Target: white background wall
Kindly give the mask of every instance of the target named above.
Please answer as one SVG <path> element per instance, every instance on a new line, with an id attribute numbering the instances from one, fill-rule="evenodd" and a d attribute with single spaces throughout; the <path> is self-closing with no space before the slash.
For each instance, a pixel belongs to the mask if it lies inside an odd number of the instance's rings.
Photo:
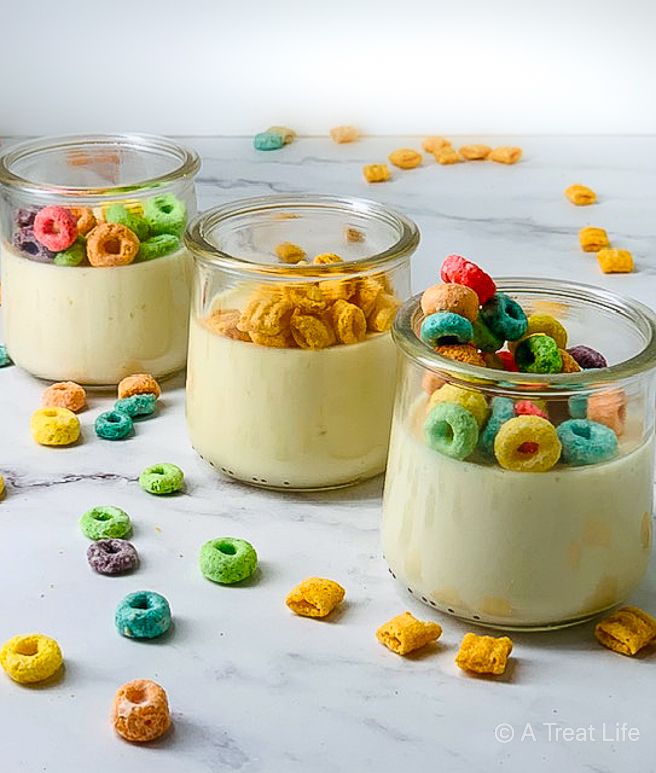
<path id="1" fill-rule="evenodd" d="M 656 131 L 656 2 L 650 0 L 323 0 L 0 0 L 0 134 L 132 130 L 179 134 L 250 134 L 274 123 L 285 123 L 306 134 L 323 134 L 334 123 L 354 122 L 368 133 L 650 133 Z"/>

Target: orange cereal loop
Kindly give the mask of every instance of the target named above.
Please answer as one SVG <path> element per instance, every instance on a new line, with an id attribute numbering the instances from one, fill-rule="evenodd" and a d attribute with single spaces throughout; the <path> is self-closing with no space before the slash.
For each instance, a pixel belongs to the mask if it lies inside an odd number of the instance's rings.
<path id="1" fill-rule="evenodd" d="M 482 144 L 471 144 L 462 146 L 459 149 L 461 156 L 467 160 L 483 160 L 487 158 L 492 151 L 492 147 Z"/>
<path id="2" fill-rule="evenodd" d="M 518 147 L 508 146 L 501 146 L 493 149 L 488 156 L 488 160 L 509 165 L 517 163 L 520 159 L 522 155 L 522 149 Z"/>
<path id="3" fill-rule="evenodd" d="M 422 621 L 415 618 L 410 612 L 406 612 L 391 619 L 377 629 L 376 636 L 379 642 L 396 654 L 404 655 L 417 650 L 438 639 L 442 633 L 441 625 L 431 621 Z"/>
<path id="4" fill-rule="evenodd" d="M 157 398 L 162 393 L 159 384 L 150 374 L 142 373 L 133 374 L 122 379 L 118 385 L 118 397 L 121 399 L 138 394 L 154 394 Z"/>
<path id="5" fill-rule="evenodd" d="M 597 254 L 597 261 L 603 273 L 631 273 L 634 269 L 634 264 L 631 252 L 627 250 L 608 248 L 603 248 Z"/>
<path id="6" fill-rule="evenodd" d="M 429 136 L 423 140 L 422 145 L 423 150 L 429 153 L 434 154 L 443 148 L 451 147 L 451 142 L 447 139 L 440 136 Z"/>
<path id="7" fill-rule="evenodd" d="M 130 264 L 137 255 L 140 244 L 138 237 L 128 228 L 118 223 L 102 223 L 91 230 L 88 235 L 86 245 L 88 262 L 95 267 L 110 267 L 126 265 Z"/>
<path id="8" fill-rule="evenodd" d="M 352 302 L 359 306 L 367 318 L 373 311 L 376 304 L 377 300 L 383 291 L 383 283 L 376 279 L 372 278 L 366 278 L 358 281 L 356 285 L 356 290 L 352 298 Z"/>
<path id="9" fill-rule="evenodd" d="M 579 241 L 582 250 L 586 252 L 597 252 L 604 248 L 609 247 L 610 244 L 606 230 L 599 227 L 588 226 L 583 228 L 579 232 Z"/>
<path id="10" fill-rule="evenodd" d="M 95 227 L 97 223 L 93 212 L 90 208 L 82 207 L 71 207 L 70 212 L 76 220 L 78 233 L 81 235 L 85 235 Z"/>
<path id="11" fill-rule="evenodd" d="M 239 322 L 241 315 L 240 311 L 235 309 L 226 309 L 228 310 L 215 309 L 204 322 L 205 326 L 212 332 L 235 340 L 239 340 L 247 342 L 251 341 L 250 335 L 239 330 L 237 326 Z"/>
<path id="12" fill-rule="evenodd" d="M 404 169 L 410 169 L 415 168 L 422 163 L 422 154 L 410 148 L 401 148 L 390 153 L 388 157 L 390 162 L 399 168 Z"/>
<path id="13" fill-rule="evenodd" d="M 425 315 L 443 311 L 449 311 L 464 317 L 473 322 L 477 319 L 479 310 L 479 300 L 476 292 L 465 285 L 441 283 L 430 287 L 425 290 L 421 299 L 421 308 Z"/>
<path id="14" fill-rule="evenodd" d="M 86 393 L 83 387 L 71 381 L 54 383 L 43 392 L 41 404 L 43 408 L 54 407 L 65 408 L 76 413 L 84 409 L 86 405 Z"/>
<path id="15" fill-rule="evenodd" d="M 580 184 L 574 184 L 565 189 L 565 196 L 574 204 L 578 206 L 583 206 L 595 203 L 597 199 L 596 193 L 588 187 Z"/>
<path id="16" fill-rule="evenodd" d="M 366 181 L 370 183 L 378 183 L 390 180 L 391 174 L 389 169 L 386 164 L 368 164 L 363 167 L 363 174 Z"/>
<path id="17" fill-rule="evenodd" d="M 610 428 L 619 436 L 623 434 L 626 422 L 626 412 L 627 400 L 625 392 L 620 389 L 614 389 L 593 394 L 588 398 L 587 405 L 587 418 L 592 421 L 602 424 Z"/>
<path id="18" fill-rule="evenodd" d="M 316 265 L 326 265 L 339 263 L 343 263 L 343 258 L 335 253 L 322 253 L 317 255 L 313 258 L 312 263 Z"/>
<path id="19" fill-rule="evenodd" d="M 359 306 L 343 300 L 338 300 L 331 309 L 331 317 L 337 340 L 340 344 L 349 344 L 361 342 L 365 339 L 367 330 L 367 321 L 365 315 Z"/>
<path id="20" fill-rule="evenodd" d="M 371 312 L 367 317 L 367 322 L 368 330 L 372 332 L 386 332 L 391 328 L 397 309 L 400 304 L 394 296 L 383 292 L 378 297 Z"/>
<path id="21" fill-rule="evenodd" d="M 445 345 L 436 347 L 435 351 L 442 356 L 453 360 L 478 366 L 485 367 L 486 363 L 483 357 L 474 346 L 467 344 L 455 344 L 451 345 Z"/>
<path id="22" fill-rule="evenodd" d="M 479 636 L 473 633 L 466 633 L 463 639 L 455 661 L 459 668 L 466 671 L 481 674 L 501 675 L 505 672 L 508 658 L 512 650 L 513 643 L 509 637 L 503 636 L 498 638 L 490 636 Z"/>
<path id="23" fill-rule="evenodd" d="M 311 315 L 294 312 L 291 319 L 290 329 L 293 339 L 300 348 L 316 350 L 323 349 L 328 347 L 335 343 L 335 334 L 328 320 Z"/>
<path id="24" fill-rule="evenodd" d="M 344 230 L 344 235 L 347 242 L 352 243 L 357 243 L 365 241 L 365 236 L 364 232 L 359 229 L 352 226 L 347 226 Z"/>
<path id="25" fill-rule="evenodd" d="M 139 679 L 127 683 L 121 686 L 115 695 L 111 713 L 112 723 L 117 733 L 126 740 L 137 743 L 153 741 L 161 736 L 169 729 L 171 722 L 168 700 L 165 690 L 159 685 L 151 680 Z"/>
<path id="26" fill-rule="evenodd" d="M 294 264 L 306 258 L 306 253 L 300 246 L 290 242 L 284 242 L 277 245 L 274 250 L 277 257 L 284 263 Z"/>
<path id="27" fill-rule="evenodd" d="M 574 358 L 567 351 L 563 349 L 558 349 L 561 357 L 562 363 L 561 373 L 572 373 L 581 371 L 581 368 Z"/>
<path id="28" fill-rule="evenodd" d="M 290 285 L 286 290 L 287 296 L 295 308 L 306 313 L 317 314 L 326 310 L 327 306 L 327 301 L 319 286 L 315 285 Z"/>
<path id="29" fill-rule="evenodd" d="M 247 305 L 242 314 L 238 325 L 239 331 L 251 333 L 255 332 L 267 336 L 276 336 L 287 332 L 294 308 L 288 297 L 281 292 L 256 294 Z"/>
<path id="30" fill-rule="evenodd" d="M 356 127 L 348 125 L 336 126 L 330 130 L 330 135 L 333 141 L 339 144 L 352 142 L 358 139 L 360 135 L 359 131 Z"/>
<path id="31" fill-rule="evenodd" d="M 656 639 L 656 619 L 640 608 L 628 606 L 620 609 L 598 623 L 595 628 L 595 636 L 602 645 L 615 652 L 628 656 L 633 656 Z"/>
<path id="32" fill-rule="evenodd" d="M 449 165 L 459 163 L 464 160 L 460 153 L 450 146 L 445 146 L 434 153 L 435 160 L 442 165 Z"/>

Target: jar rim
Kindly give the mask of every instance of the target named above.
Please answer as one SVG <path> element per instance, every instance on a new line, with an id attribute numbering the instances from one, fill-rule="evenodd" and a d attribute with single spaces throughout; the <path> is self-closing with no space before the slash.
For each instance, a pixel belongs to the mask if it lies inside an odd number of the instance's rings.
<path id="1" fill-rule="evenodd" d="M 39 137 L 10 145 L 0 153 L 0 185 L 36 196 L 50 195 L 100 198 L 135 192 L 145 188 L 160 187 L 187 178 L 193 178 L 200 170 L 200 158 L 196 151 L 162 136 L 136 133 L 114 134 L 100 134 L 75 134 Z M 175 162 L 171 169 L 161 174 L 146 178 L 138 182 L 112 186 L 71 186 L 35 181 L 16 173 L 13 168 L 20 161 L 31 156 L 55 150 L 72 151 L 77 147 L 94 146 L 114 146 L 117 150 L 130 149 L 140 152 L 167 156 Z"/>
<path id="2" fill-rule="evenodd" d="M 442 356 L 422 343 L 415 333 L 415 323 L 421 311 L 421 293 L 407 300 L 400 309 L 393 324 L 392 333 L 394 341 L 406 356 L 426 369 L 470 386 L 474 383 L 491 391 L 497 390 L 501 393 L 526 395 L 528 391 L 534 396 L 570 395 L 581 391 L 607 388 L 609 384 L 631 379 L 656 368 L 656 314 L 647 306 L 635 300 L 605 289 L 585 284 L 561 280 L 527 277 L 495 277 L 498 291 L 510 294 L 524 292 L 544 296 L 549 299 L 592 302 L 623 316 L 639 327 L 646 340 L 644 347 L 632 357 L 604 368 L 582 370 L 578 372 L 550 374 L 508 372 L 456 361 Z"/>
<path id="3" fill-rule="evenodd" d="M 305 194 L 285 194 L 244 198 L 203 211 L 190 222 L 185 233 L 185 244 L 196 260 L 240 274 L 250 274 L 265 275 L 270 278 L 284 277 L 288 282 L 291 277 L 339 276 L 368 273 L 390 267 L 401 261 L 415 250 L 420 240 L 419 230 L 414 221 L 397 211 L 377 202 L 364 198 L 309 193 Z M 396 242 L 386 249 L 367 257 L 340 263 L 316 265 L 275 264 L 248 260 L 223 251 L 210 241 L 209 235 L 218 224 L 244 215 L 287 209 L 331 210 L 370 216 L 395 228 L 398 234 Z"/>

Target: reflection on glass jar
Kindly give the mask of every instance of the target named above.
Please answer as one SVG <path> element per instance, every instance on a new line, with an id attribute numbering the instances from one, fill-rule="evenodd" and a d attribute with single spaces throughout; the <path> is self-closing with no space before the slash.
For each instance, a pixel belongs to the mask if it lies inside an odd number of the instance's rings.
<path id="1" fill-rule="evenodd" d="M 188 219 L 197 211 L 193 180 L 199 168 L 198 155 L 164 138 L 132 135 L 93 135 L 44 138 L 8 147 L 0 157 L 0 182 L 2 193 L 0 258 L 2 273 L 4 339 L 13 361 L 37 377 L 55 380 L 70 380 L 89 385 L 111 385 L 132 372 L 145 371 L 162 378 L 185 367 L 192 262 L 181 240 Z"/>
<path id="2" fill-rule="evenodd" d="M 383 472 L 389 436 L 397 358 L 390 332 L 393 317 L 409 290 L 409 259 L 419 240 L 417 229 L 410 220 L 373 202 L 336 197 L 303 195 L 244 200 L 203 213 L 189 227 L 186 242 L 197 262 L 190 334 L 187 391 L 187 420 L 192 443 L 198 453 L 220 471 L 249 483 L 272 488 L 317 489 L 348 485 Z"/>
<path id="3" fill-rule="evenodd" d="M 402 354 L 384 498 L 382 536 L 384 554 L 391 573 L 422 601 L 457 617 L 500 628 L 521 629 L 557 627 L 583 621 L 625 599 L 641 580 L 650 558 L 654 472 L 654 369 L 656 365 L 656 318 L 648 308 L 605 291 L 581 285 L 545 280 L 503 279 L 498 288 L 519 302 L 527 314 L 544 313 L 557 317 L 569 332 L 569 346 L 584 344 L 606 355 L 610 367 L 555 374 L 520 373 L 492 370 L 443 358 L 416 337 L 424 318 L 418 296 L 404 304 L 394 325 L 394 339 Z"/>

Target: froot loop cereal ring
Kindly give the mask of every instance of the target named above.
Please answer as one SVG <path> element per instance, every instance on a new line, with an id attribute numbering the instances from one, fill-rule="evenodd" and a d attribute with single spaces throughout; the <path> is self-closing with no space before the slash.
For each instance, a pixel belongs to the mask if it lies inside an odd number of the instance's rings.
<path id="1" fill-rule="evenodd" d="M 80 436 L 80 423 L 78 417 L 71 411 L 65 408 L 53 407 L 38 409 L 33 413 L 30 422 L 31 432 L 34 440 L 41 445 L 50 446 L 66 446 L 77 442 Z"/>
<path id="2" fill-rule="evenodd" d="M 513 401 L 509 398 L 497 396 L 493 398 L 490 404 L 491 413 L 489 418 L 479 437 L 478 448 L 490 459 L 494 458 L 494 443 L 497 435 L 502 425 L 515 416 L 515 411 Z"/>
<path id="3" fill-rule="evenodd" d="M 325 618 L 341 603 L 345 595 L 345 589 L 335 581 L 329 579 L 317 577 L 311 577 L 305 579 L 289 592 L 286 598 L 286 604 L 296 615 L 315 618 Z"/>
<path id="4" fill-rule="evenodd" d="M 8 366 L 12 364 L 12 360 L 9 356 L 5 345 L 0 344 L 0 368 Z"/>
<path id="5" fill-rule="evenodd" d="M 593 348 L 583 345 L 578 345 L 567 349 L 567 352 L 570 354 L 583 370 L 597 368 L 605 368 L 608 364 L 605 357 Z"/>
<path id="6" fill-rule="evenodd" d="M 529 316 L 527 320 L 527 327 L 525 335 L 530 335 L 539 333 L 543 333 L 554 339 L 560 349 L 565 349 L 567 345 L 568 336 L 565 328 L 556 318 L 548 314 L 535 313 Z M 516 348 L 516 342 L 514 342 L 507 347 L 512 351 Z"/>
<path id="7" fill-rule="evenodd" d="M 78 266 L 83 262 L 86 257 L 86 242 L 79 237 L 69 248 L 61 252 L 55 253 L 53 260 L 54 264 L 60 266 Z"/>
<path id="8" fill-rule="evenodd" d="M 598 623 L 595 628 L 595 636 L 602 645 L 615 652 L 628 656 L 633 656 L 656 639 L 656 619 L 640 608 L 629 606 L 619 609 L 609 616 Z"/>
<path id="9" fill-rule="evenodd" d="M 284 144 L 289 144 L 295 140 L 296 136 L 296 132 L 292 129 L 286 126 L 271 126 L 265 131 L 268 133 L 275 133 L 279 134 L 282 138 Z"/>
<path id="10" fill-rule="evenodd" d="M 65 382 L 58 382 L 51 385 L 43 392 L 41 401 L 42 407 L 47 408 L 58 407 L 67 409 L 75 413 L 82 411 L 86 405 L 86 393 L 83 387 L 71 381 Z"/>
<path id="11" fill-rule="evenodd" d="M 597 252 L 597 261 L 603 273 L 629 273 L 634 271 L 634 262 L 631 252 L 627 250 L 610 248 L 605 248 Z"/>
<path id="12" fill-rule="evenodd" d="M 421 648 L 438 639 L 442 633 L 441 625 L 431 621 L 420 621 L 407 611 L 389 620 L 377 629 L 376 636 L 379 642 L 396 654 L 405 655 Z"/>
<path id="13" fill-rule="evenodd" d="M 22 228 L 29 226 L 33 226 L 36 215 L 39 211 L 39 208 L 35 207 L 22 207 L 14 210 L 14 221 L 17 226 Z"/>
<path id="14" fill-rule="evenodd" d="M 565 189 L 565 196 L 574 204 L 578 206 L 583 206 L 595 203 L 597 199 L 596 193 L 588 187 L 580 184 L 574 184 Z"/>
<path id="15" fill-rule="evenodd" d="M 166 495 L 175 493 L 181 490 L 184 484 L 184 472 L 177 466 L 170 463 L 161 463 L 150 466 L 143 470 L 139 477 L 139 483 L 142 489 L 147 492 L 156 495 Z"/>
<path id="16" fill-rule="evenodd" d="M 445 146 L 434 152 L 435 161 L 442 165 L 450 165 L 462 162 L 464 160 L 460 153 L 450 146 Z"/>
<path id="17" fill-rule="evenodd" d="M 503 338 L 492 331 L 483 317 L 479 315 L 473 322 L 473 341 L 476 347 L 483 352 L 488 353 L 495 353 L 500 349 L 504 342 Z"/>
<path id="18" fill-rule="evenodd" d="M 444 455 L 461 460 L 469 457 L 476 447 L 479 434 L 478 423 L 474 415 L 460 404 L 452 402 L 439 402 L 431 408 L 424 422 L 423 429 L 427 445 L 432 449 Z"/>
<path id="19" fill-rule="evenodd" d="M 432 395 L 434 392 L 445 384 L 445 380 L 437 374 L 427 370 L 422 377 L 422 388 L 428 395 Z"/>
<path id="20" fill-rule="evenodd" d="M 547 412 L 535 402 L 531 400 L 519 400 L 514 405 L 514 410 L 516 415 L 532 415 L 541 417 L 545 419 L 549 418 Z"/>
<path id="21" fill-rule="evenodd" d="M 158 258 L 176 251 L 180 246 L 180 240 L 178 236 L 171 234 L 160 234 L 144 240 L 140 244 L 139 251 L 137 255 L 137 259 L 144 262 Z"/>
<path id="22" fill-rule="evenodd" d="M 105 222 L 121 224 L 136 234 L 140 241 L 147 240 L 150 230 L 148 223 L 143 216 L 132 213 L 126 207 L 121 204 L 116 203 L 109 206 L 105 209 L 104 214 Z"/>
<path id="23" fill-rule="evenodd" d="M 75 220 L 78 234 L 85 235 L 96 226 L 97 222 L 92 210 L 87 207 L 71 207 L 69 211 Z"/>
<path id="24" fill-rule="evenodd" d="M 63 659 L 61 649 L 55 640 L 43 634 L 16 635 L 4 643 L 0 652 L 0 664 L 9 677 L 19 683 L 28 684 L 42 682 L 54 676 L 62 667 Z"/>
<path id="25" fill-rule="evenodd" d="M 117 400 L 114 406 L 114 411 L 125 414 L 131 418 L 146 416 L 150 415 L 155 411 L 157 403 L 157 398 L 155 394 L 151 393 L 139 394 Z"/>
<path id="26" fill-rule="evenodd" d="M 285 143 L 284 138 L 279 132 L 264 131 L 256 134 L 253 140 L 253 145 L 256 150 L 263 151 L 268 151 L 277 150 L 283 147 Z"/>
<path id="27" fill-rule="evenodd" d="M 461 315 L 450 312 L 439 312 L 426 316 L 420 326 L 420 337 L 423 342 L 433 347 L 445 345 L 469 343 L 473 337 L 473 330 L 471 322 Z"/>
<path id="28" fill-rule="evenodd" d="M 559 349 L 554 339 L 547 335 L 540 333 L 528 336 L 520 341 L 514 353 L 516 363 L 521 372 L 536 373 L 560 373 L 562 369 L 562 360 Z"/>
<path id="29" fill-rule="evenodd" d="M 483 160 L 487 158 L 493 150 L 490 146 L 482 144 L 471 144 L 462 146 L 459 149 L 460 154 L 467 160 Z"/>
<path id="30" fill-rule="evenodd" d="M 159 637 L 169 630 L 171 623 L 171 612 L 169 604 L 166 598 L 160 594 L 150 591 L 137 591 L 127 595 L 118 605 L 115 614 L 115 626 L 118 633 L 127 638 L 144 639 L 151 639 Z"/>
<path id="31" fill-rule="evenodd" d="M 133 262 L 139 250 L 140 243 L 138 238 L 131 230 L 120 224 L 114 223 L 100 223 L 87 236 L 87 257 L 91 265 L 95 267 L 111 267 L 127 265 Z"/>
<path id="32" fill-rule="evenodd" d="M 600 463 L 614 458 L 618 452 L 618 443 L 616 433 L 607 426 L 588 419 L 570 419 L 561 423 L 557 429 L 558 437 L 562 445 L 562 461 L 573 466 L 580 466 Z"/>
<path id="33" fill-rule="evenodd" d="M 330 135 L 333 141 L 339 144 L 352 142 L 358 139 L 360 135 L 359 131 L 356 127 L 348 125 L 336 126 L 330 130 Z"/>
<path id="34" fill-rule="evenodd" d="M 131 417 L 125 413 L 113 410 L 101 413 L 95 420 L 94 425 L 95 431 L 98 437 L 113 441 L 125 439 L 133 430 L 133 423 Z"/>
<path id="35" fill-rule="evenodd" d="M 367 183 L 378 183 L 388 181 L 391 179 L 391 174 L 387 164 L 368 164 L 363 167 L 363 175 Z"/>
<path id="36" fill-rule="evenodd" d="M 563 349 L 559 349 L 560 357 L 561 355 L 562 365 L 561 372 L 565 373 L 569 373 L 580 372 L 582 369 L 576 361 L 567 351 Z"/>
<path id="37" fill-rule="evenodd" d="M 423 150 L 429 153 L 434 154 L 443 148 L 447 148 L 451 147 L 451 142 L 447 139 L 443 137 L 434 135 L 428 137 L 423 140 L 422 145 Z"/>
<path id="38" fill-rule="evenodd" d="M 137 373 L 126 377 L 121 380 L 118 385 L 118 398 L 122 399 L 133 395 L 151 393 L 159 398 L 161 391 L 159 384 L 150 374 L 142 373 Z"/>
<path id="39" fill-rule="evenodd" d="M 410 169 L 415 168 L 421 164 L 422 160 L 422 154 L 410 148 L 401 148 L 389 154 L 388 158 L 391 163 L 401 169 Z"/>
<path id="40" fill-rule="evenodd" d="M 136 548 L 128 541 L 121 539 L 103 539 L 90 543 L 87 552 L 87 559 L 90 566 L 97 572 L 104 575 L 115 575 L 131 571 L 138 566 L 139 560 Z"/>
<path id="41" fill-rule="evenodd" d="M 166 693 L 162 687 L 151 680 L 139 679 L 127 683 L 121 686 L 115 695 L 112 708 L 112 723 L 116 732 L 125 740 L 135 743 L 139 743 L 152 741 L 164 735 L 171 726 L 170 712 Z"/>
<path id="42" fill-rule="evenodd" d="M 477 391 L 468 389 L 452 384 L 445 384 L 433 392 L 427 408 L 427 413 L 435 405 L 442 402 L 458 403 L 472 414 L 476 420 L 480 428 L 485 422 L 490 410 L 486 399 L 482 393 Z"/>
<path id="43" fill-rule="evenodd" d="M 579 232 L 579 242 L 582 250 L 586 252 L 597 252 L 602 249 L 610 246 L 610 242 L 606 230 L 599 227 L 588 226 L 583 228 Z"/>
<path id="44" fill-rule="evenodd" d="M 478 297 L 474 291 L 463 285 L 442 283 L 427 288 L 422 295 L 421 302 L 421 308 L 425 315 L 443 311 L 451 312 L 464 317 L 474 324 L 478 314 Z"/>
<path id="45" fill-rule="evenodd" d="M 122 539 L 130 533 L 132 527 L 129 515 L 120 508 L 113 506 L 96 506 L 85 512 L 81 517 L 79 523 L 81 530 L 86 537 L 92 540 L 111 539 Z"/>
<path id="46" fill-rule="evenodd" d="M 522 158 L 522 150 L 520 147 L 512 146 L 499 146 L 499 147 L 492 149 L 487 158 L 489 161 L 511 165 L 516 163 Z"/>
<path id="47" fill-rule="evenodd" d="M 144 217 L 153 235 L 168 233 L 177 236 L 182 234 L 186 225 L 187 211 L 185 203 L 170 193 L 160 195 L 146 200 L 144 207 Z"/>
<path id="48" fill-rule="evenodd" d="M 504 423 L 499 430 L 494 442 L 494 451 L 498 462 L 505 469 L 522 472 L 544 472 L 550 469 L 558 462 L 561 452 L 561 443 L 555 428 L 549 421 L 538 416 L 517 416 Z"/>
<path id="49" fill-rule="evenodd" d="M 584 395 L 572 395 L 568 400 L 568 409 L 571 417 L 577 419 L 583 419 L 587 417 L 587 408 L 588 398 Z"/>
<path id="50" fill-rule="evenodd" d="M 204 577 L 216 583 L 229 585 L 240 582 L 252 576 L 257 566 L 257 553 L 253 546 L 245 540 L 231 537 L 221 537 L 206 542 L 201 548 L 199 560 L 200 570 Z"/>
<path id="51" fill-rule="evenodd" d="M 513 354 L 509 351 L 502 350 L 502 351 L 495 352 L 500 361 L 502 365 L 503 369 L 509 372 L 520 372 L 516 362 Z"/>
<path id="52" fill-rule="evenodd" d="M 46 206 L 35 215 L 33 226 L 35 238 L 50 251 L 57 252 L 65 250 L 73 244 L 77 237 L 78 233 L 76 221 L 74 217 L 68 209 L 58 206 Z"/>
<path id="53" fill-rule="evenodd" d="M 464 285 L 472 289 L 477 295 L 482 305 L 493 296 L 496 291 L 496 285 L 490 276 L 475 264 L 460 255 L 453 254 L 446 257 L 441 266 L 441 277 L 444 282 Z"/>
<path id="54" fill-rule="evenodd" d="M 284 242 L 277 245 L 274 250 L 277 257 L 284 263 L 295 264 L 307 257 L 306 253 L 299 245 L 289 242 Z"/>
<path id="55" fill-rule="evenodd" d="M 442 345 L 435 348 L 436 353 L 448 359 L 474 365 L 481 367 L 486 367 L 485 360 L 475 347 L 469 344 L 462 344 L 460 345 Z"/>
<path id="56" fill-rule="evenodd" d="M 12 243 L 15 248 L 31 259 L 41 262 L 49 262 L 54 258 L 54 253 L 49 250 L 38 241 L 34 235 L 33 226 L 29 226 L 16 230 L 12 237 Z"/>
<path id="57" fill-rule="evenodd" d="M 593 421 L 609 427 L 616 435 L 621 436 L 625 430 L 627 398 L 623 390 L 619 389 L 612 389 L 591 394 L 587 401 L 587 418 Z"/>
<path id="58" fill-rule="evenodd" d="M 514 341 L 521 338 L 526 333 L 528 326 L 528 320 L 521 306 L 513 299 L 504 293 L 497 292 L 482 305 L 481 312 L 481 317 L 493 333 L 503 340 Z"/>
<path id="59" fill-rule="evenodd" d="M 512 650 L 513 644 L 512 640 L 506 636 L 499 637 L 485 636 L 480 636 L 473 633 L 467 633 L 463 638 L 455 662 L 462 670 L 479 674 L 502 675 L 506 670 L 508 658 Z"/>

